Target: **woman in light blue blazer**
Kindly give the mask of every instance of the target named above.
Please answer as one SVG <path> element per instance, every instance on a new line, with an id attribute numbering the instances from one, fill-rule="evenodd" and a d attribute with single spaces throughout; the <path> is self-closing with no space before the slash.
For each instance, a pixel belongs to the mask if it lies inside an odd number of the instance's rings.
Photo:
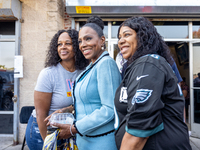
<path id="1" fill-rule="evenodd" d="M 97 16 L 93 16 L 88 19 L 87 23 L 83 26 L 79 32 L 79 47 L 85 58 L 91 61 L 90 65 L 77 77 L 74 87 L 73 92 L 76 122 L 71 126 L 69 125 L 53 124 L 61 128 L 61 132 L 59 134 L 59 138 L 68 138 L 76 134 L 77 140 L 77 145 L 79 150 L 117 150 L 115 142 L 114 133 L 114 102 L 115 92 L 121 81 L 120 73 L 117 66 L 115 62 L 109 55 L 107 51 L 105 51 L 105 38 L 103 34 L 103 27 L 104 29 L 103 21 Z"/>

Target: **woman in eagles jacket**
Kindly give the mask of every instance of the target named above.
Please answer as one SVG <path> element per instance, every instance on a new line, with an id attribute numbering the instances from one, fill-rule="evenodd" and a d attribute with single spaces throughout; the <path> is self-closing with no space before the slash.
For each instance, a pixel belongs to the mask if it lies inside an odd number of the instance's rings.
<path id="1" fill-rule="evenodd" d="M 170 66 L 173 62 L 168 47 L 162 39 L 151 22 L 143 17 L 134 17 L 128 19 L 121 24 L 118 31 L 118 45 L 124 59 L 128 59 L 128 65 L 122 82 L 116 92 L 115 98 L 116 116 L 115 127 L 116 129 L 115 138 L 118 149 L 123 150 L 158 150 L 171 149 L 190 150 L 191 148 L 189 142 L 188 128 L 183 121 L 184 99 L 183 95 L 179 86 L 177 83 L 177 79 Z"/>

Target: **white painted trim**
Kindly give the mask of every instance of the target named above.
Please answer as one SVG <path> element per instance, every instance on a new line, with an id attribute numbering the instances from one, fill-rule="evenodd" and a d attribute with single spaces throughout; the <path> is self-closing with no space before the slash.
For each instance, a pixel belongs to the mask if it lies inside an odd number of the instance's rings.
<path id="1" fill-rule="evenodd" d="M 15 39 L 0 39 L 0 42 L 15 42 Z"/>
<path id="2" fill-rule="evenodd" d="M 11 134 L 0 134 L 0 137 L 13 137 L 15 135 Z"/>
<path id="3" fill-rule="evenodd" d="M 74 18 L 71 18 L 71 28 L 74 29 L 75 29 L 75 22 Z"/>
<path id="4" fill-rule="evenodd" d="M 108 23 L 108 52 L 110 56 L 114 55 L 112 54 L 111 41 L 111 29 L 112 25 L 110 21 Z"/>
<path id="5" fill-rule="evenodd" d="M 0 114 L 14 114 L 14 111 L 0 111 Z"/>
<path id="6" fill-rule="evenodd" d="M 76 22 L 75 24 L 76 28 L 75 28 L 78 32 L 80 27 L 79 23 L 80 22 Z"/>

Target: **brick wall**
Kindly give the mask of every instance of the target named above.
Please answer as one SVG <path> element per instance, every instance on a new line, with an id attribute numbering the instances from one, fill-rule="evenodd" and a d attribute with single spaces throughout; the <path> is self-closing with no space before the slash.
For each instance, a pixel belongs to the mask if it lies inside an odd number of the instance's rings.
<path id="1" fill-rule="evenodd" d="M 71 18 L 66 12 L 65 10 L 64 17 L 64 29 L 71 29 Z"/>
<path id="2" fill-rule="evenodd" d="M 47 48 L 49 44 L 51 39 L 56 32 L 61 29 L 69 29 L 71 25 L 71 19 L 66 19 L 69 18 L 65 13 L 65 0 L 21 0 L 22 4 L 22 17 L 23 21 L 21 29 L 21 55 L 23 56 L 23 60 L 24 78 L 20 79 L 20 83 L 19 90 L 20 88 L 19 101 L 19 110 L 24 106 L 34 105 L 34 101 L 33 96 L 34 90 L 39 72 L 44 68 L 44 63 L 46 55 Z M 22 143 L 23 139 L 25 133 L 26 125 L 19 123 L 19 142 Z"/>

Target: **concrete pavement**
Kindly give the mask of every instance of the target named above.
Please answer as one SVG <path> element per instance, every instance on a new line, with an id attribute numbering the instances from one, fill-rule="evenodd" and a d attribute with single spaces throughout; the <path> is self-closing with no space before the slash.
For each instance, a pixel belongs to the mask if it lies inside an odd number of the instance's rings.
<path id="1" fill-rule="evenodd" d="M 193 150 L 200 150 L 200 139 L 198 138 L 190 137 L 190 142 L 192 149 Z"/>
<path id="2" fill-rule="evenodd" d="M 0 150 L 21 150 L 22 144 L 19 144 L 15 146 L 12 146 L 13 140 L 13 138 L 9 137 L 0 137 Z M 200 139 L 198 138 L 190 137 L 190 142 L 192 149 L 193 150 L 200 150 Z M 28 149 L 27 144 L 24 149 L 25 150 L 29 150 L 29 147 Z"/>

